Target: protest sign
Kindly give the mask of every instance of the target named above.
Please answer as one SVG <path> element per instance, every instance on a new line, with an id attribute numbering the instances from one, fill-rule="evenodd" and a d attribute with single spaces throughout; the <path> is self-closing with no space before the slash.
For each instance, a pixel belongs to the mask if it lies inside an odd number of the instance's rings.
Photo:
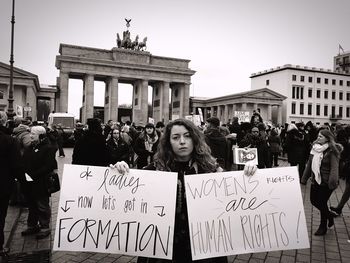
<path id="1" fill-rule="evenodd" d="M 239 123 L 246 122 L 250 122 L 250 115 L 249 111 L 234 111 L 234 116 L 237 117 L 238 117 L 238 119 Z"/>
<path id="2" fill-rule="evenodd" d="M 257 148 L 233 148 L 234 153 L 233 154 L 234 159 L 233 162 L 235 164 L 245 164 L 248 162 L 249 162 L 256 165 L 258 164 L 258 157 Z"/>
<path id="3" fill-rule="evenodd" d="M 177 182 L 177 173 L 140 170 L 132 170 L 127 174 L 119 174 L 117 170 L 104 167 L 73 165 L 65 164 L 64 169 L 58 211 L 55 236 L 53 249 L 67 251 L 87 251 L 107 253 L 112 253 L 168 259 L 172 258 L 173 237 Z"/>
<path id="4" fill-rule="evenodd" d="M 292 249 L 309 248 L 309 242 L 303 205 L 299 182 L 298 171 L 296 167 L 283 167 L 285 168 L 259 169 L 252 177 L 245 176 L 242 171 L 192 175 L 185 176 L 186 196 L 189 220 L 189 228 L 191 243 L 192 260 L 195 260 L 214 257 L 240 254 Z"/>

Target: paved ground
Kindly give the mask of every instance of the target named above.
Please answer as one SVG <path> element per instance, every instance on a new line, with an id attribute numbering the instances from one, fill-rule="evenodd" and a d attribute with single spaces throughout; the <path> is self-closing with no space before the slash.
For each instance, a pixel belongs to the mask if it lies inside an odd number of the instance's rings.
<path id="1" fill-rule="evenodd" d="M 310 203 L 309 198 L 310 184 L 301 187 L 304 203 L 305 212 L 310 241 L 310 249 L 278 251 L 277 252 L 245 254 L 229 257 L 229 262 L 314 262 L 350 262 L 350 243 L 348 242 L 350 234 L 350 211 L 347 205 L 343 210 L 343 216 L 335 219 L 335 225 L 334 229 L 328 231 L 327 235 L 323 237 L 318 237 L 313 235 L 319 224 L 319 215 L 318 210 L 314 209 Z M 113 254 L 73 252 L 60 252 L 52 251 L 55 225 L 58 205 L 59 193 L 53 195 L 51 199 L 52 205 L 52 232 L 51 237 L 38 241 L 33 237 L 23 237 L 19 234 L 26 226 L 27 209 L 16 207 L 10 207 L 6 221 L 6 227 L 5 232 L 7 244 L 11 250 L 8 262 L 52 262 L 56 263 L 63 262 L 84 262 L 88 263 L 97 262 L 113 262 L 117 263 L 136 262 L 136 257 Z M 345 185 L 344 181 L 341 180 L 340 186 L 331 197 L 330 203 L 335 206 L 342 195 Z M 71 157 L 72 149 L 65 149 L 66 154 L 66 158 L 58 158 L 59 170 L 62 171 L 63 163 L 71 163 Z M 288 166 L 286 161 L 280 159 L 279 166 Z"/>

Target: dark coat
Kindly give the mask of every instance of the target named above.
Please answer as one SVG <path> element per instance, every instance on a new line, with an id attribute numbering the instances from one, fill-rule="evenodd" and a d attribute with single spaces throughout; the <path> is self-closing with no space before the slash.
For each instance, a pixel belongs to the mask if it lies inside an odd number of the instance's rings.
<path id="1" fill-rule="evenodd" d="M 294 163 L 305 162 L 307 158 L 309 151 L 309 147 L 304 134 L 296 129 L 291 129 L 293 130 L 288 131 L 285 143 L 286 143 L 286 147 L 288 158 L 288 162 L 290 163 Z"/>
<path id="2" fill-rule="evenodd" d="M 109 164 L 109 159 L 108 152 L 104 136 L 103 137 L 102 133 L 88 131 L 77 141 L 73 150 L 72 160 L 72 164 L 85 165 L 101 166 L 105 166 Z"/>
<path id="3" fill-rule="evenodd" d="M 221 133 L 219 129 L 212 128 L 205 131 L 205 140 L 211 150 L 211 155 L 215 158 L 216 158 L 221 167 L 224 168 L 226 167 L 226 161 L 228 154 L 228 143 L 225 136 Z"/>
<path id="4" fill-rule="evenodd" d="M 146 150 L 145 145 L 146 135 L 145 137 L 145 132 L 142 132 L 136 140 L 134 146 L 134 150 L 135 152 L 138 156 L 136 161 L 138 170 L 139 169 L 141 169 L 146 166 L 150 163 L 153 162 L 153 157 L 157 149 L 159 142 L 160 137 L 160 133 L 156 131 L 157 133 L 158 138 L 157 142 L 154 143 L 152 147 L 152 153 Z"/>
<path id="5" fill-rule="evenodd" d="M 38 144 L 25 149 L 23 156 L 23 162 L 24 172 L 28 174 L 33 180 L 33 182 L 26 182 L 25 187 L 26 191 L 29 191 L 36 196 L 48 196 L 49 194 L 47 188 L 47 180 L 48 174 L 57 168 L 57 163 L 55 158 L 56 148 L 50 144 L 47 137 Z"/>
<path id="6" fill-rule="evenodd" d="M 0 176 L 0 197 L 5 196 L 9 196 L 11 193 L 16 178 L 21 181 L 23 178 L 24 174 L 20 164 L 21 159 L 20 154 L 19 146 L 15 139 L 8 135 L 6 131 L 4 132 L 3 126 L 0 126 L 0 165 L 1 169 Z"/>
<path id="7" fill-rule="evenodd" d="M 123 161 L 129 163 L 129 155 L 130 151 L 129 146 L 124 140 L 120 139 L 115 143 L 113 138 L 110 138 L 107 142 L 107 147 L 109 155 L 110 164 L 115 164 L 116 162 Z"/>
<path id="8" fill-rule="evenodd" d="M 280 153 L 281 151 L 281 140 L 279 136 L 280 135 L 270 135 L 268 141 L 270 145 L 270 149 L 271 153 Z"/>

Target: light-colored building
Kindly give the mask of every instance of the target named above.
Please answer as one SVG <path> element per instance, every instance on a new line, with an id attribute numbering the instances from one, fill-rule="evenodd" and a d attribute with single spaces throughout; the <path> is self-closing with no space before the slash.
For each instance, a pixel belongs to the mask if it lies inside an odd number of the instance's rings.
<path id="1" fill-rule="evenodd" d="M 55 103 L 57 88 L 54 86 L 40 85 L 38 76 L 27 71 L 14 67 L 13 72 L 13 84 L 14 88 L 13 95 L 14 100 L 13 105 L 16 116 L 26 117 L 29 116 L 34 120 L 47 120 L 47 115 L 55 109 Z M 0 62 L 0 111 L 7 111 L 8 103 L 10 76 L 10 65 Z"/>
<path id="2" fill-rule="evenodd" d="M 282 117 L 282 122 L 305 122 L 310 121 L 321 124 L 338 122 L 343 123 L 350 124 L 350 74 L 344 72 L 349 72 L 349 68 L 345 67 L 339 67 L 340 63 L 336 64 L 336 61 L 344 61 L 345 54 L 350 54 L 350 53 L 345 53 L 334 58 L 335 65 L 333 70 L 327 69 L 287 64 L 283 66 L 255 73 L 250 76 L 251 80 L 251 89 L 254 90 L 263 88 L 267 88 L 279 93 L 287 97 L 283 102 Z"/>

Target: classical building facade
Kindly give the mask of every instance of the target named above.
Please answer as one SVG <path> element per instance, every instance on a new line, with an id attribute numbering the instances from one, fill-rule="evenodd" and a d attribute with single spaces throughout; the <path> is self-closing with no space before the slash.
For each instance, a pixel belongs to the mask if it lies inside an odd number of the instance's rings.
<path id="1" fill-rule="evenodd" d="M 94 80 L 104 81 L 106 84 L 105 88 L 104 119 L 105 123 L 108 119 L 118 120 L 118 83 L 125 83 L 132 84 L 133 88 L 133 100 L 132 105 L 133 109 L 132 120 L 136 124 L 144 124 L 148 122 L 148 86 L 153 87 L 153 94 L 152 99 L 153 111 L 152 116 L 155 121 L 163 121 L 166 123 L 173 118 L 183 117 L 189 114 L 189 89 L 191 81 L 191 76 L 196 72 L 189 68 L 189 60 L 174 58 L 155 56 L 146 51 L 140 50 L 133 50 L 115 47 L 110 50 L 100 49 L 88 47 L 61 44 L 59 50 L 59 54 L 56 58 L 56 66 L 59 71 L 59 76 L 57 85 L 59 90 L 57 111 L 62 112 L 66 112 L 68 108 L 68 99 L 69 79 L 82 79 L 83 83 L 82 114 L 81 119 L 83 123 L 88 118 L 93 117 Z"/>
<path id="2" fill-rule="evenodd" d="M 55 98 L 57 90 L 56 87 L 48 86 L 40 86 L 39 79 L 37 75 L 21 69 L 14 67 L 13 76 L 14 91 L 13 94 L 14 101 L 13 105 L 16 115 L 25 117 L 30 116 L 34 120 L 47 120 L 47 115 L 55 109 Z M 10 65 L 0 62 L 0 110 L 7 112 L 9 91 L 10 75 Z"/>
<path id="3" fill-rule="evenodd" d="M 283 102 L 283 113 L 282 122 L 291 122 L 310 121 L 321 124 L 338 122 L 350 124 L 350 74 L 341 71 L 288 64 L 283 66 L 260 72 L 251 74 L 251 89 L 254 90 L 263 88 L 267 88 L 279 93 L 287 97 Z"/>
<path id="4" fill-rule="evenodd" d="M 193 114 L 198 114 L 202 111 L 204 121 L 211 116 L 215 116 L 219 118 L 222 124 L 230 122 L 235 114 L 235 111 L 244 112 L 249 112 L 249 116 L 252 116 L 253 110 L 260 109 L 261 115 L 264 121 L 276 124 L 282 124 L 282 107 L 283 101 L 286 97 L 276 92 L 266 88 L 260 89 L 213 98 L 205 98 L 191 97 L 191 109 Z"/>

